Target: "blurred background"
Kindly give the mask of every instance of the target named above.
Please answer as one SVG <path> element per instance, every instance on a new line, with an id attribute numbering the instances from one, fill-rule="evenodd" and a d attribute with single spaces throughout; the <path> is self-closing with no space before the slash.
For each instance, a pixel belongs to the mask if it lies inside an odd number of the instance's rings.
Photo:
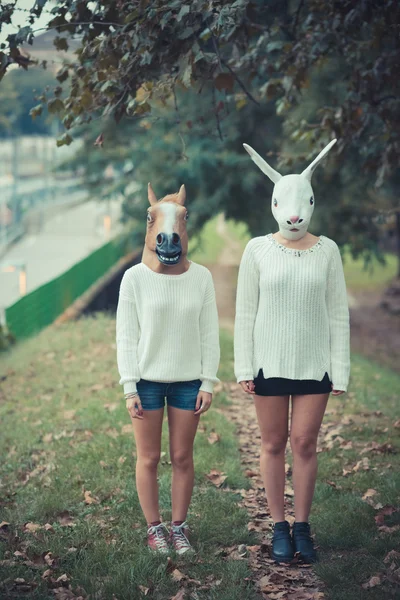
<path id="1" fill-rule="evenodd" d="M 188 193 L 192 257 L 218 268 L 217 285 L 231 290 L 220 294 L 222 320 L 234 314 L 234 282 L 242 251 L 249 237 L 276 230 L 270 209 L 271 184 L 250 161 L 241 144 L 248 143 L 283 173 L 300 172 L 332 137 L 338 137 L 338 145 L 313 178 L 316 200 L 311 232 L 330 236 L 341 246 L 353 314 L 354 346 L 385 353 L 390 364 L 397 365 L 398 342 L 400 228 L 397 120 L 393 117 L 398 106 L 393 65 L 396 46 L 379 33 L 391 13 L 380 13 L 382 22 L 374 27 L 370 19 L 376 9 L 374 2 L 347 12 L 327 13 L 322 2 L 222 3 L 199 21 L 199 7 L 171 2 L 170 11 L 147 13 L 137 72 L 125 68 L 134 50 L 118 54 L 118 25 L 111 20 L 134 24 L 143 17 L 117 2 L 87 3 L 87 15 L 78 3 L 67 14 L 60 3 L 20 1 L 2 9 L 3 75 L 0 86 L 0 308 L 4 348 L 11 340 L 29 335 L 58 318 L 85 293 L 80 310 L 113 310 L 122 269 L 139 259 L 145 229 L 146 185 L 150 180 L 159 198 L 185 183 Z M 168 50 L 152 47 L 166 61 L 162 70 L 148 48 L 156 25 L 162 33 L 170 27 L 177 40 Z M 108 34 L 108 50 L 92 45 Z"/>

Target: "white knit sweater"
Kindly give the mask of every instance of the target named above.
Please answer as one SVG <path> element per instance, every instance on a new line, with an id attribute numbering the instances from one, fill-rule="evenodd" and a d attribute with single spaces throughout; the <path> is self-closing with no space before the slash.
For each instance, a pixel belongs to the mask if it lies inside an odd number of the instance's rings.
<path id="1" fill-rule="evenodd" d="M 117 360 L 120 377 L 119 383 L 124 386 L 124 393 L 136 392 L 136 383 L 141 379 L 159 382 L 174 382 L 201 379 L 202 383 L 200 389 L 212 393 L 214 384 L 220 380 L 216 377 L 220 356 L 218 318 L 214 287 L 211 274 L 205 267 L 191 262 L 188 270 L 180 275 L 157 274 L 143 263 L 131 267 L 125 272 L 121 281 L 116 319 Z"/>
<path id="2" fill-rule="evenodd" d="M 253 380 L 261 367 L 265 378 L 276 377 L 295 379 L 312 379 L 321 380 L 326 371 L 331 378 L 334 389 L 347 391 L 350 370 L 349 319 L 348 301 L 341 257 L 337 243 L 322 235 L 314 246 L 305 250 L 290 249 L 278 243 L 271 234 L 251 239 L 247 245 L 240 264 L 237 292 L 235 328 L 235 374 L 238 382 L 245 380 Z"/>

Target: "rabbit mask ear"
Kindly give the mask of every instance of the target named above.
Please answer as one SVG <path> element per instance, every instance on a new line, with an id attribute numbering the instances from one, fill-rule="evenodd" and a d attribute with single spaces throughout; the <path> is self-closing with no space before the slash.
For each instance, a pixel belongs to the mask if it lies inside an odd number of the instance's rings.
<path id="1" fill-rule="evenodd" d="M 335 143 L 336 143 L 337 139 L 333 139 L 318 155 L 312 162 L 301 174 L 307 178 L 310 183 L 314 171 L 317 166 L 326 155 Z"/>
<path id="2" fill-rule="evenodd" d="M 258 153 L 247 144 L 243 144 L 243 146 L 257 166 L 263 171 L 263 173 L 267 175 L 271 181 L 275 184 L 282 178 L 281 174 L 274 170 Z"/>

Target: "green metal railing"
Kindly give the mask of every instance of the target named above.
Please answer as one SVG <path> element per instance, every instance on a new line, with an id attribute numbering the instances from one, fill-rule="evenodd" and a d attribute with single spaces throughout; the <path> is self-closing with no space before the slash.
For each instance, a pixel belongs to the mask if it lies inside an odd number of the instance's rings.
<path id="1" fill-rule="evenodd" d="M 132 237 L 125 234 L 109 242 L 59 276 L 26 295 L 5 310 L 5 316 L 8 329 L 17 339 L 27 337 L 39 331 L 44 327 L 50 324 L 111 267 L 123 256 L 132 249 Z"/>

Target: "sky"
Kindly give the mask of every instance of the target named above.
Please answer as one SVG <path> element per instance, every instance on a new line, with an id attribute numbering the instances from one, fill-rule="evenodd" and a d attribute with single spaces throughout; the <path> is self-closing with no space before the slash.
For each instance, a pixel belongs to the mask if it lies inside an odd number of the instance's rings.
<path id="1" fill-rule="evenodd" d="M 24 9 L 22 10 L 17 10 L 14 12 L 12 25 L 4 25 L 0 34 L 0 43 L 6 41 L 7 36 L 12 33 L 17 33 L 18 29 L 18 26 L 23 26 L 29 24 L 27 20 L 29 16 L 29 12 L 24 12 L 30 10 L 35 4 L 35 0 L 17 0 L 16 5 L 16 9 Z M 52 16 L 47 12 L 43 12 L 40 18 L 35 21 L 34 29 L 38 29 L 45 26 Z M 48 1 L 44 7 L 44 11 L 51 9 L 54 2 Z"/>

